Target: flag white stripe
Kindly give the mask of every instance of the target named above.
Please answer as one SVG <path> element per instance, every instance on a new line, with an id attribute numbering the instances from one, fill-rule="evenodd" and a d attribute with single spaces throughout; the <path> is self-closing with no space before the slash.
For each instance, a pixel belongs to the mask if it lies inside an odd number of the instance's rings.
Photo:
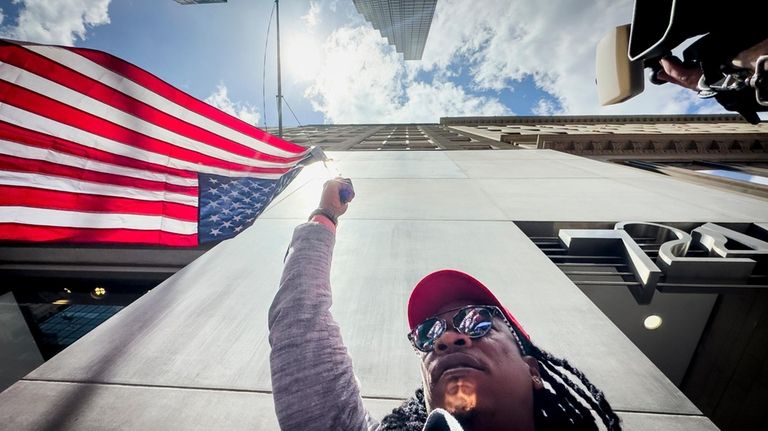
<path id="1" fill-rule="evenodd" d="M 89 182 L 71 178 L 35 173 L 4 171 L 0 171 L 0 185 L 28 187 L 65 192 L 118 197 L 148 201 L 171 202 L 197 207 L 197 196 L 186 195 L 164 191 L 155 191 L 131 187 Z"/>
<path id="2" fill-rule="evenodd" d="M 57 122 L 46 117 L 6 104 L 0 104 L 0 120 L 25 128 L 71 141 L 86 146 L 118 155 L 159 165 L 184 170 L 233 177 L 251 177 L 267 179 L 279 179 L 282 174 L 244 172 L 208 166 L 177 159 L 117 142 L 62 123 Z"/>
<path id="3" fill-rule="evenodd" d="M 292 162 L 278 163 L 258 160 L 238 155 L 230 152 L 186 137 L 127 113 L 54 82 L 12 65 L 0 62 L 0 79 L 17 85 L 65 104 L 89 113 L 149 137 L 203 154 L 217 159 L 252 167 L 279 168 L 286 168 L 292 166 Z"/>
<path id="4" fill-rule="evenodd" d="M 58 227 L 116 229 L 158 230 L 171 233 L 188 235 L 197 233 L 197 223 L 178 220 L 168 217 L 111 213 L 93 213 L 14 206 L 0 207 L 0 223 L 17 223 L 29 225 L 50 226 L 53 219 Z"/>
<path id="5" fill-rule="evenodd" d="M 240 143 L 263 153 L 283 157 L 292 157 L 298 154 L 277 148 L 221 124 L 188 109 L 151 91 L 135 82 L 120 75 L 78 54 L 62 48 L 47 46 L 25 45 L 24 47 L 49 59 L 72 69 L 88 77 L 104 84 L 120 92 L 143 102 L 184 121 L 210 131 L 218 135 Z"/>
<path id="6" fill-rule="evenodd" d="M 117 165 L 97 161 L 47 149 L 29 146 L 5 140 L 0 140 L 0 154 L 35 160 L 40 160 L 67 166 L 84 169 L 96 172 L 119 175 L 188 187 L 195 187 L 199 184 L 196 178 L 185 178 L 169 174 L 154 172 Z"/>

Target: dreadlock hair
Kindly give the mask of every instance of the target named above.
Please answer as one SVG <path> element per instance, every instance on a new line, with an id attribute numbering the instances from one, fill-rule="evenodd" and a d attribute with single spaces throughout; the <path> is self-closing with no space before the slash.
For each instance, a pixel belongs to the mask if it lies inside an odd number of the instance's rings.
<path id="1" fill-rule="evenodd" d="M 558 430 L 579 431 L 595 431 L 599 429 L 591 410 L 600 418 L 608 431 L 621 431 L 620 420 L 601 391 L 590 382 L 583 373 L 564 359 L 556 357 L 534 345 L 527 337 L 521 335 L 514 325 L 507 323 L 523 355 L 531 356 L 537 360 L 541 377 L 545 387 L 533 393 L 535 431 L 554 431 Z M 419 387 L 414 395 L 384 417 L 381 423 L 380 431 L 422 431 L 428 415 L 426 410 L 423 389 Z"/>

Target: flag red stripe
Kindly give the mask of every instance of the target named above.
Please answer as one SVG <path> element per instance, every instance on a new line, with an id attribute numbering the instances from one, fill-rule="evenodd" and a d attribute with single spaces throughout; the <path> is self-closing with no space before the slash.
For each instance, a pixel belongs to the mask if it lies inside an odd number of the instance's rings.
<path id="1" fill-rule="evenodd" d="M 104 242 L 158 245 L 196 247 L 198 243 L 198 234 L 188 235 L 176 234 L 163 231 L 151 230 L 119 229 L 99 229 L 28 225 L 13 223 L 0 223 L 0 241 L 31 241 L 48 242 L 52 241 L 81 243 Z"/>
<path id="2" fill-rule="evenodd" d="M 197 222 L 198 211 L 196 207 L 170 202 L 147 201 L 118 197 L 83 194 L 41 189 L 30 187 L 0 186 L 0 206 L 19 206 L 88 212 L 112 213 L 159 216 L 165 216 L 186 221 Z"/>
<path id="3" fill-rule="evenodd" d="M 83 145 L 67 140 L 17 126 L 0 120 L 0 139 L 11 141 L 30 146 L 47 149 L 101 162 L 164 174 L 168 174 L 184 178 L 197 178 L 198 173 L 155 164 L 108 152 Z"/>
<path id="4" fill-rule="evenodd" d="M 178 90 L 150 73 L 107 53 L 80 48 L 67 48 L 112 71 L 131 80 L 148 89 L 190 110 L 246 135 L 259 140 L 277 148 L 299 154 L 305 152 L 305 148 L 269 134 L 248 124 L 237 118 L 225 113 Z"/>
<path id="5" fill-rule="evenodd" d="M 286 158 L 263 153 L 218 135 L 195 125 L 190 124 L 149 105 L 124 94 L 110 87 L 72 70 L 45 57 L 12 44 L 8 49 L 0 50 L 0 61 L 11 64 L 97 100 L 163 128 L 196 141 L 204 143 L 241 156 L 263 161 L 278 163 L 289 163 L 300 160 L 301 156 Z"/>
<path id="6" fill-rule="evenodd" d="M 308 150 L 258 129 L 171 86 L 148 72 L 106 53 L 85 49 L 38 45 L 0 40 L 0 237 L 0 241 L 53 241 L 77 243 L 117 243 L 196 247 L 199 242 L 198 176 L 201 172 L 229 177 L 276 177 L 289 172 Z M 232 227 L 224 236 L 234 234 L 245 226 Z"/>
<path id="7" fill-rule="evenodd" d="M 188 162 L 240 172 L 257 173 L 269 173 L 282 174 L 288 171 L 288 168 L 274 168 L 252 167 L 226 161 L 167 143 L 133 131 L 76 108 L 69 106 L 57 101 L 6 81 L 0 81 L 0 101 L 10 104 L 19 108 L 108 139 L 126 144 L 152 152 Z"/>
<path id="8" fill-rule="evenodd" d="M 103 173 L 39 160 L 26 159 L 0 154 L 0 170 L 6 171 L 25 172 L 37 173 L 62 177 L 66 177 L 81 181 L 123 186 L 139 189 L 177 193 L 197 197 L 198 187 L 183 186 L 119 175 Z"/>

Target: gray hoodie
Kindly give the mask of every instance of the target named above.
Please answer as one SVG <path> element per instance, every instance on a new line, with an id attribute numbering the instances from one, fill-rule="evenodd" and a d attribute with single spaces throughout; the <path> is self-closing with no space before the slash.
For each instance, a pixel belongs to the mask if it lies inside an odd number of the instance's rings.
<path id="1" fill-rule="evenodd" d="M 309 222 L 296 227 L 289 248 L 280 285 L 269 311 L 269 341 L 272 348 L 270 358 L 273 395 L 277 417 L 282 430 L 339 430 L 372 431 L 379 429 L 379 423 L 371 418 L 363 406 L 359 388 L 347 350 L 343 343 L 339 328 L 329 310 L 332 303 L 330 280 L 330 268 L 335 235 L 319 223 Z M 439 409 L 431 412 L 425 430 L 460 430 L 458 423 L 447 413 Z"/>

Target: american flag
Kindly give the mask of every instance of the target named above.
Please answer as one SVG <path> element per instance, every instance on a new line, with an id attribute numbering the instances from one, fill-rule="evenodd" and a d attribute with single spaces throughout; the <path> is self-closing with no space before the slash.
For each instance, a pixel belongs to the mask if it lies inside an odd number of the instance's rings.
<path id="1" fill-rule="evenodd" d="M 310 150 L 266 133 L 175 88 L 150 73 L 107 53 L 83 48 L 53 46 L 0 40 L 0 240 L 131 243 L 177 246 L 191 246 L 232 237 L 250 225 L 276 195 L 297 175 Z"/>

